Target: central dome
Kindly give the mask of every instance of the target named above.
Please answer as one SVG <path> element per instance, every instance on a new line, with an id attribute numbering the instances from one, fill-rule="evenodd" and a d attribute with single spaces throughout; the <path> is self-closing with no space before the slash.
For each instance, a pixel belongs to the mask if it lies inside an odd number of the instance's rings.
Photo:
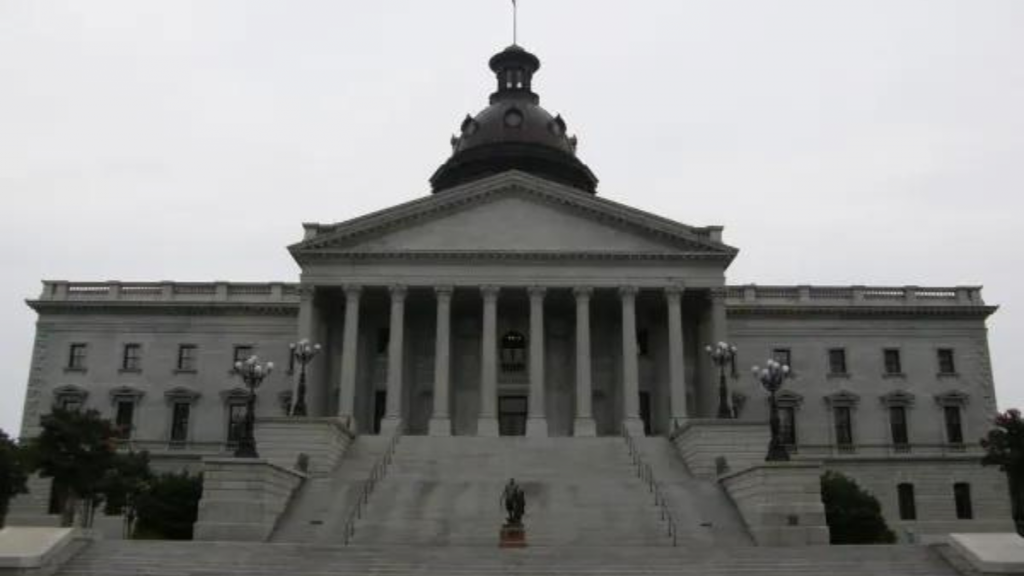
<path id="1" fill-rule="evenodd" d="M 568 136 L 565 121 L 559 116 L 554 116 L 539 105 L 539 97 L 532 90 L 532 77 L 541 66 L 537 57 L 518 46 L 513 45 L 491 58 L 490 65 L 498 79 L 498 89 L 490 98 L 490 105 L 474 117 L 467 116 L 460 127 L 460 135 L 452 138 L 453 155 L 430 178 L 435 193 L 462 184 L 510 170 L 520 170 L 592 193 L 596 191 L 597 179 L 587 166 L 576 157 L 576 138 Z"/>

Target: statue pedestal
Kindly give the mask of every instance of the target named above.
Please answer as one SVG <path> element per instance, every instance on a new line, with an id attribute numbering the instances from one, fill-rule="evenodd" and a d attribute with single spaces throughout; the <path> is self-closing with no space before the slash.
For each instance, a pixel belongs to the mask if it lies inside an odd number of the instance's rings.
<path id="1" fill-rule="evenodd" d="M 526 548 L 526 542 L 525 527 L 521 524 L 506 524 L 501 527 L 499 548 Z"/>

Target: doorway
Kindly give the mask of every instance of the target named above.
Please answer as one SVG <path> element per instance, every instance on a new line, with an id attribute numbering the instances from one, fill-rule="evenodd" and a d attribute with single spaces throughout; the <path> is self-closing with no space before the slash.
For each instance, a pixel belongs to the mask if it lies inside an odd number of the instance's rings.
<path id="1" fill-rule="evenodd" d="M 645 435 L 647 436 L 651 435 L 652 430 L 651 423 L 651 408 L 650 393 L 642 390 L 639 394 L 639 401 L 640 417 L 643 423 L 643 430 Z"/>
<path id="2" fill-rule="evenodd" d="M 527 396 L 501 396 L 498 400 L 498 408 L 499 434 L 503 436 L 525 436 L 528 411 L 528 403 Z"/>
<path id="3" fill-rule="evenodd" d="M 380 434 L 381 428 L 381 422 L 385 415 L 386 411 L 387 394 L 386 390 L 376 390 L 374 396 L 374 401 L 373 434 Z"/>

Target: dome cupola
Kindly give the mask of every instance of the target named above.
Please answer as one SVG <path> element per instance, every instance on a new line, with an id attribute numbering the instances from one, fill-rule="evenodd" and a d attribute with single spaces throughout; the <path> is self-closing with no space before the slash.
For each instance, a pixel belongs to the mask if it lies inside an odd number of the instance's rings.
<path id="1" fill-rule="evenodd" d="M 475 180 L 510 170 L 519 170 L 591 193 L 596 193 L 597 178 L 576 156 L 576 137 L 568 135 L 565 121 L 559 116 L 553 116 L 539 105 L 539 96 L 533 92 L 533 77 L 540 67 L 539 58 L 517 45 L 513 45 L 490 58 L 490 67 L 497 78 L 497 89 L 490 97 L 490 105 L 475 116 L 467 116 L 460 126 L 460 134 L 451 138 L 453 154 L 430 178 L 435 193 Z"/>

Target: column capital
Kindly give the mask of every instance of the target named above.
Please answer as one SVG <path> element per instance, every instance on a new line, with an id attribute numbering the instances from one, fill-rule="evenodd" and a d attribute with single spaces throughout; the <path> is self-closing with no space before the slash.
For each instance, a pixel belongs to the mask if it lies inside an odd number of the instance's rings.
<path id="1" fill-rule="evenodd" d="M 680 284 L 672 284 L 664 288 L 664 292 L 667 298 L 672 299 L 677 299 L 682 297 L 686 290 L 684 286 Z"/>
<path id="2" fill-rule="evenodd" d="M 342 286 L 343 291 L 348 299 L 356 299 L 360 296 L 363 289 L 362 285 L 347 284 Z"/>
<path id="3" fill-rule="evenodd" d="M 635 297 L 639 291 L 637 286 L 628 285 L 624 285 L 619 287 L 618 291 L 621 297 Z"/>
<path id="4" fill-rule="evenodd" d="M 395 300 L 402 300 L 406 297 L 408 290 L 408 286 L 396 284 L 389 287 L 389 291 L 392 299 Z"/>
<path id="5" fill-rule="evenodd" d="M 479 287 L 481 294 L 485 300 L 497 300 L 499 294 L 501 289 L 499 286 L 489 285 L 483 285 Z"/>
<path id="6" fill-rule="evenodd" d="M 726 297 L 727 292 L 725 287 L 716 287 L 709 289 L 709 295 L 713 301 L 724 301 Z"/>
<path id="7" fill-rule="evenodd" d="M 530 297 L 533 298 L 543 299 L 547 291 L 547 288 L 542 286 L 531 286 L 526 289 Z"/>
<path id="8" fill-rule="evenodd" d="M 316 286 L 308 284 L 299 284 L 297 291 L 299 296 L 301 300 L 305 300 L 313 298 L 316 290 Z"/>
<path id="9" fill-rule="evenodd" d="M 451 298 L 454 292 L 454 286 L 450 285 L 441 285 L 437 286 L 434 286 L 435 295 L 439 298 Z"/>
<path id="10" fill-rule="evenodd" d="M 593 287 L 585 286 L 578 286 L 573 288 L 573 293 L 577 300 L 589 299 L 593 294 L 594 290 Z"/>

